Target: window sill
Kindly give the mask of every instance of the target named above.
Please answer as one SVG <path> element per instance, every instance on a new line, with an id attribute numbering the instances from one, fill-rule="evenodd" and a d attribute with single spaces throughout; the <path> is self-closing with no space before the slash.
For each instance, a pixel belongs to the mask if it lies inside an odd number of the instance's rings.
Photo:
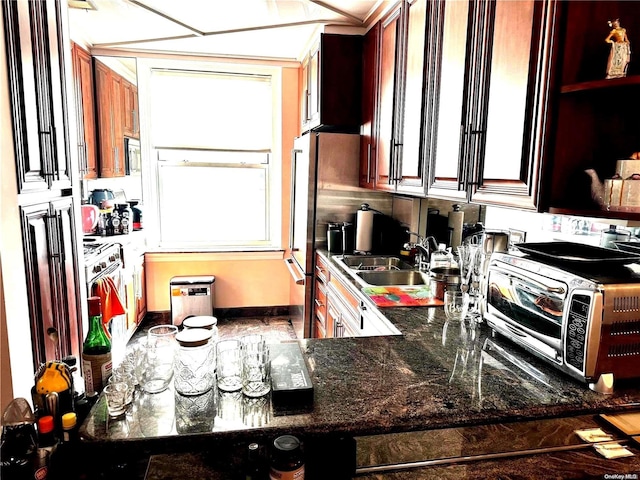
<path id="1" fill-rule="evenodd" d="M 209 251 L 201 250 L 197 251 L 175 250 L 169 251 L 165 249 L 161 250 L 147 250 L 145 257 L 145 262 L 178 262 L 201 261 L 237 261 L 276 260 L 284 260 L 284 250 L 264 250 L 242 251 L 229 251 L 213 250 Z"/>

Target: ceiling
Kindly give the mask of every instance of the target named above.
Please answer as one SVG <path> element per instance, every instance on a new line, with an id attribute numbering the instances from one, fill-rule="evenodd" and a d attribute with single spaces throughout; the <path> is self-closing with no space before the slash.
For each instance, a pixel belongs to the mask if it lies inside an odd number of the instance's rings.
<path id="1" fill-rule="evenodd" d="M 326 26 L 334 31 L 361 33 L 398 0 L 141 0 L 68 0 L 71 39 L 99 52 L 136 52 L 141 55 L 164 53 L 281 60 L 300 60 L 310 40 L 319 28 Z"/>

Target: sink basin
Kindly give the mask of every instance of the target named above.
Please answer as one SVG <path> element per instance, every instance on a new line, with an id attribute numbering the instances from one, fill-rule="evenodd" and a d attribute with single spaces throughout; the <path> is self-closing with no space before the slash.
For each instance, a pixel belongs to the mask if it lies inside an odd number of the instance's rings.
<path id="1" fill-rule="evenodd" d="M 344 257 L 338 260 L 350 269 L 360 271 L 387 271 L 408 270 L 412 270 L 414 267 L 410 264 L 403 261 L 400 258 L 391 256 L 368 256 L 346 255 Z"/>
<path id="2" fill-rule="evenodd" d="M 399 285 L 420 285 L 425 284 L 424 277 L 425 274 L 415 270 L 391 270 L 387 271 L 358 271 L 354 273 L 364 282 L 370 285 L 382 286 Z"/>

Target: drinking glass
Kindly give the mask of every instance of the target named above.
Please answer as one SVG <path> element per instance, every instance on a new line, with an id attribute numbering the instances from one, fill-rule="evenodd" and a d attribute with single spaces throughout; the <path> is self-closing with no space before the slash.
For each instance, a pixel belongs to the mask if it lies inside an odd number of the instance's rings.
<path id="1" fill-rule="evenodd" d="M 217 385 L 218 389 L 226 392 L 239 391 L 242 387 L 242 364 L 241 349 L 242 343 L 238 340 L 232 339 L 217 342 L 216 351 L 217 363 L 216 367 Z"/>
<path id="2" fill-rule="evenodd" d="M 262 335 L 247 335 L 242 337 L 242 391 L 244 395 L 251 397 L 260 397 L 269 393 L 271 389 L 270 364 L 269 349 Z"/>
<path id="3" fill-rule="evenodd" d="M 123 382 L 113 382 L 106 385 L 104 389 L 104 393 L 106 398 L 108 413 L 110 417 L 116 417 L 125 413 L 127 406 L 126 399 L 127 401 L 128 385 Z"/>
<path id="4" fill-rule="evenodd" d="M 465 318 L 468 312 L 469 304 L 469 294 L 465 292 L 457 290 L 446 290 L 444 297 L 444 309 L 447 320 L 450 321 L 459 322 Z"/>
<path id="5" fill-rule="evenodd" d="M 150 328 L 147 337 L 146 355 L 144 365 L 144 369 L 141 381 L 141 385 L 144 391 L 148 393 L 158 393 L 167 389 L 173 376 L 175 358 L 177 347 L 177 343 L 175 338 L 178 331 L 178 327 L 174 325 L 159 325 Z"/>

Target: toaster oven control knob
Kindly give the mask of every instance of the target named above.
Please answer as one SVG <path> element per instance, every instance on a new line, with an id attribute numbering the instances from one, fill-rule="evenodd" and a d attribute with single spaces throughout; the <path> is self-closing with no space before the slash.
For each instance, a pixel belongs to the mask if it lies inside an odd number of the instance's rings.
<path id="1" fill-rule="evenodd" d="M 101 262 L 100 265 L 101 270 L 106 268 L 107 267 L 107 263 L 105 262 Z"/>
<path id="2" fill-rule="evenodd" d="M 99 273 L 101 270 L 101 268 L 99 264 L 96 264 L 93 268 L 93 273 Z"/>
<path id="3" fill-rule="evenodd" d="M 115 253 L 113 256 L 112 254 L 109 258 L 110 263 L 111 262 L 115 262 L 116 258 Z"/>

